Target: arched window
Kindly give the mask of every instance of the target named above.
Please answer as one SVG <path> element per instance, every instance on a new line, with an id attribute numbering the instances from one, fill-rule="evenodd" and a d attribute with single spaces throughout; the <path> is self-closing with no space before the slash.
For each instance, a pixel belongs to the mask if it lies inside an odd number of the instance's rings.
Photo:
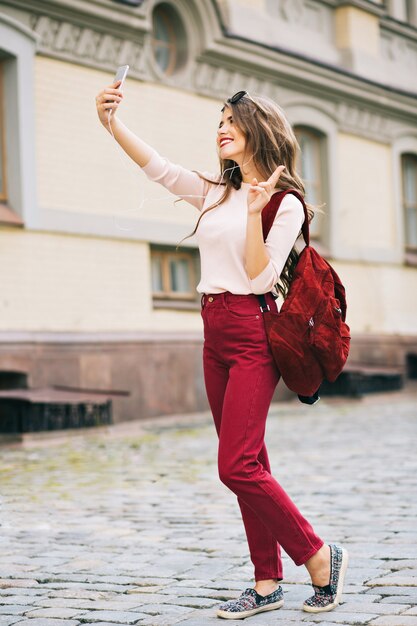
<path id="1" fill-rule="evenodd" d="M 310 127 L 298 125 L 294 129 L 301 151 L 298 155 L 297 162 L 297 170 L 301 177 L 305 186 L 306 192 L 306 201 L 314 205 L 321 205 L 324 201 L 324 173 L 323 164 L 324 152 L 323 147 L 324 135 L 320 132 Z M 317 212 L 310 225 L 310 235 L 315 238 L 320 238 L 322 234 L 322 219 L 323 215 Z M 323 208 L 326 212 L 327 205 Z"/>
<path id="2" fill-rule="evenodd" d="M 405 235 L 405 244 L 408 251 L 417 252 L 417 154 L 411 153 L 403 153 L 401 157 L 402 183 L 402 201 L 404 217 Z"/>
<path id="3" fill-rule="evenodd" d="M 156 6 L 153 12 L 153 23 L 152 42 L 153 56 L 160 71 L 167 76 L 172 75 L 185 64 L 186 58 L 187 45 L 185 28 L 181 19 L 176 10 L 168 3 L 161 3 Z"/>

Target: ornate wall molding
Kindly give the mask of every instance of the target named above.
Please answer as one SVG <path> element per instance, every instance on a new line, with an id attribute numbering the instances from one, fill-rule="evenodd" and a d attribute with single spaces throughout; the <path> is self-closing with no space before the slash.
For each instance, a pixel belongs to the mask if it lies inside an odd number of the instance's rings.
<path id="1" fill-rule="evenodd" d="M 391 142 L 395 134 L 395 125 L 389 117 L 382 115 L 371 109 L 346 103 L 347 102 L 339 102 L 336 108 L 339 130 L 359 135 L 376 141 L 387 142 Z"/>
<path id="2" fill-rule="evenodd" d="M 137 42 L 93 29 L 87 26 L 83 26 L 50 17 L 46 15 L 40 15 L 31 13 L 30 18 L 31 29 L 41 37 L 38 47 L 38 52 L 58 58 L 101 68 L 114 70 L 116 66 L 128 62 L 130 66 L 130 75 L 139 78 L 146 78 L 146 66 L 144 56 L 143 34 L 139 36 Z"/>

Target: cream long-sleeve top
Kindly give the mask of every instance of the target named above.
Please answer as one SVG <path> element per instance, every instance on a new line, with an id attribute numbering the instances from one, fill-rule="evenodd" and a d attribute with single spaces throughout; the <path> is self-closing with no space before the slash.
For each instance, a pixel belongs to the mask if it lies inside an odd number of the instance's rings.
<path id="1" fill-rule="evenodd" d="M 283 303 L 276 286 L 290 252 L 296 241 L 305 218 L 302 202 L 293 194 L 287 194 L 283 199 L 265 243 L 270 260 L 261 273 L 251 279 L 245 269 L 245 248 L 247 221 L 247 197 L 250 183 L 242 183 L 240 190 L 233 189 L 228 199 L 215 208 L 203 215 L 195 235 L 199 246 L 201 266 L 201 278 L 196 290 L 202 294 L 218 293 L 228 291 L 234 294 L 263 294 L 271 291 L 277 298 L 276 302 L 278 311 Z M 197 173 L 172 162 L 153 151 L 150 161 L 142 168 L 149 179 L 159 183 L 175 195 L 185 200 L 201 211 L 215 203 L 224 192 L 224 185 L 218 183 L 212 184 L 202 179 Z M 210 173 L 202 172 L 205 177 L 216 180 L 216 176 Z"/>

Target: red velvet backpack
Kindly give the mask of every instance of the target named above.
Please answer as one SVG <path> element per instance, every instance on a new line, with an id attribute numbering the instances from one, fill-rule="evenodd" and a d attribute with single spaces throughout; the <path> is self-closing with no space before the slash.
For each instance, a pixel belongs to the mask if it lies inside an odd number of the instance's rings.
<path id="1" fill-rule="evenodd" d="M 300 254 L 289 289 L 279 312 L 270 310 L 263 295 L 258 295 L 270 345 L 276 364 L 287 387 L 298 394 L 300 400 L 312 405 L 319 399 L 318 390 L 324 378 L 333 383 L 341 372 L 348 357 L 351 339 L 349 326 L 345 323 L 347 307 L 344 288 L 338 275 L 328 262 L 314 249 L 309 245 L 309 227 L 307 209 L 304 199 L 298 191 L 292 189 L 275 193 L 262 212 L 263 237 L 265 241 L 283 199 L 287 193 L 292 193 L 302 202 L 305 215 L 302 232 L 306 245 Z"/>

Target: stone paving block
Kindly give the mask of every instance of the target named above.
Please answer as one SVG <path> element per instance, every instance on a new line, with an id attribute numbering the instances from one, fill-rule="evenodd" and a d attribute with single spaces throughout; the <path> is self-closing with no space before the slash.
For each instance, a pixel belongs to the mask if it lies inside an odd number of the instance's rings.
<path id="1" fill-rule="evenodd" d="M 402 570 L 400 575 L 395 574 L 369 580 L 366 584 L 375 587 L 380 586 L 384 587 L 392 585 L 403 587 L 417 587 L 417 577 L 413 576 L 404 575 L 403 570 Z"/>
<path id="2" fill-rule="evenodd" d="M 177 597 L 174 603 L 180 606 L 186 606 L 195 608 L 215 606 L 219 601 L 207 598 L 190 597 L 184 596 L 186 597 Z"/>
<path id="3" fill-rule="evenodd" d="M 320 623 L 334 622 L 340 624 L 366 624 L 378 616 L 374 613 L 358 613 L 338 612 L 338 607 L 332 611 L 316 614 L 312 614 L 307 617 L 311 622 Z"/>
<path id="4" fill-rule="evenodd" d="M 93 601 L 86 599 L 57 598 L 42 597 L 38 599 L 37 604 L 38 607 L 47 608 L 76 608 L 80 609 L 85 608 L 85 609 L 94 608 L 95 605 Z"/>
<path id="5" fill-rule="evenodd" d="M 175 617 L 171 615 L 156 615 L 144 619 L 140 621 L 140 625 L 147 626 L 173 626 L 174 624 L 178 624 L 183 623 L 184 616 L 177 616 Z"/>
<path id="6" fill-rule="evenodd" d="M 380 586 L 372 587 L 372 592 L 375 593 L 375 592 L 383 596 L 398 595 L 396 596 L 402 595 L 417 598 L 417 590 L 415 587 L 411 587 L 399 586 L 392 585 L 384 587 Z"/>
<path id="7" fill-rule="evenodd" d="M 3 589 L 0 589 L 0 598 L 7 596 L 38 596 L 47 595 L 48 591 L 40 586 L 39 587 L 23 588 L 15 587 L 11 587 Z"/>
<path id="8" fill-rule="evenodd" d="M 12 605 L 26 605 L 24 604 L 31 605 L 36 602 L 36 597 L 30 596 L 20 595 L 18 596 L 0 596 L 0 605 L 5 606 L 9 604 Z"/>
<path id="9" fill-rule="evenodd" d="M 28 605 L 2 605 L 4 606 L 0 606 L 0 614 L 13 615 L 23 615 L 28 609 Z"/>
<path id="10" fill-rule="evenodd" d="M 160 604 L 144 605 L 140 610 L 148 615 L 162 615 L 170 615 L 174 616 L 177 615 L 181 615 L 185 616 L 196 611 L 194 607 L 180 606 L 172 604 Z"/>
<path id="11" fill-rule="evenodd" d="M 416 605 L 411 607 L 404 611 L 404 615 L 410 615 L 417 616 L 417 599 L 416 601 Z"/>
<path id="12" fill-rule="evenodd" d="M 370 626 L 417 626 L 417 616 L 408 616 L 403 615 L 399 616 L 381 616 L 376 619 L 369 622 Z"/>
<path id="13" fill-rule="evenodd" d="M 26 588 L 35 587 L 39 585 L 38 581 L 34 579 L 14 579 L 2 578 L 0 581 L 0 589 L 11 587 L 24 587 Z"/>
<path id="14" fill-rule="evenodd" d="M 415 596 L 409 596 L 403 595 L 405 596 L 387 596 L 383 597 L 380 601 L 381 604 L 394 604 L 415 605 L 417 601 Z"/>
<path id="15" fill-rule="evenodd" d="M 30 610 L 25 613 L 25 617 L 30 618 L 38 617 L 42 618 L 71 619 L 81 611 L 79 609 L 69 608 L 44 608 L 40 609 Z"/>
<path id="16" fill-rule="evenodd" d="M 399 614 L 403 612 L 407 605 L 390 603 L 372 602 L 371 603 L 363 602 L 358 598 L 358 602 L 346 601 L 339 605 L 337 609 L 340 612 L 354 613 L 355 612 L 381 614 Z"/>
<path id="17" fill-rule="evenodd" d="M 11 626 L 15 623 L 21 620 L 21 617 L 18 616 L 0 615 L 0 626 Z"/>
<path id="18" fill-rule="evenodd" d="M 102 599 L 109 597 L 117 597 L 118 594 L 114 592 L 108 592 L 98 591 L 76 588 L 70 588 L 72 589 L 48 590 L 46 597 L 49 599 L 58 598 L 81 599 L 91 600 Z"/>
<path id="19" fill-rule="evenodd" d="M 25 619 L 19 622 L 17 622 L 23 626 L 76 626 L 80 622 L 76 620 L 61 619 L 43 618 L 32 618 L 30 619 Z"/>
<path id="20" fill-rule="evenodd" d="M 122 611 L 112 611 L 96 610 L 98 611 L 81 612 L 75 617 L 84 622 L 110 621 L 110 622 L 126 624 L 132 624 L 144 617 L 149 617 L 145 613 Z"/>

